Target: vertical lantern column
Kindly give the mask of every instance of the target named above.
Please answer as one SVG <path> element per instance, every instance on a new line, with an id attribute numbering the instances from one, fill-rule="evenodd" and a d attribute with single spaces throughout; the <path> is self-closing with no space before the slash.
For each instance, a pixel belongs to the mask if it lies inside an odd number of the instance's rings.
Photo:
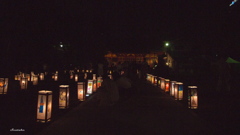
<path id="1" fill-rule="evenodd" d="M 188 108 L 195 109 L 199 108 L 198 107 L 198 99 L 197 90 L 197 86 L 188 86 Z"/>
<path id="2" fill-rule="evenodd" d="M 7 94 L 8 86 L 8 78 L 0 78 L 0 94 Z"/>
<path id="3" fill-rule="evenodd" d="M 81 101 L 85 101 L 85 97 L 86 93 L 85 94 L 86 85 L 84 81 L 80 82 L 77 83 L 78 87 L 77 86 L 78 90 L 78 99 Z"/>
<path id="4" fill-rule="evenodd" d="M 75 74 L 75 78 L 74 76 L 75 79 L 75 82 L 78 82 L 78 74 Z"/>
<path id="5" fill-rule="evenodd" d="M 40 73 L 40 77 L 39 75 L 41 81 L 44 80 L 44 75 L 45 77 L 44 73 Z"/>
<path id="6" fill-rule="evenodd" d="M 37 85 L 38 83 L 38 75 L 34 75 L 32 76 L 33 80 L 33 85 Z"/>
<path id="7" fill-rule="evenodd" d="M 52 106 L 52 91 L 41 90 L 40 92 L 39 90 L 38 96 L 37 111 L 37 122 L 40 122 L 45 123 L 50 121 L 51 120 Z"/>
<path id="8" fill-rule="evenodd" d="M 59 88 L 60 86 L 59 93 L 59 109 L 67 109 L 69 106 L 69 85 L 60 85 Z"/>

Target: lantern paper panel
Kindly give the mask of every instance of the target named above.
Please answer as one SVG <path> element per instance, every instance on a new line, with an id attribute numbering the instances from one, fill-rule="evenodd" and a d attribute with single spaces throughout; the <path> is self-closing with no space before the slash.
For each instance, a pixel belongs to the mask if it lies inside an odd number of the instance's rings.
<path id="1" fill-rule="evenodd" d="M 75 79 L 75 82 L 78 82 L 78 74 L 75 74 L 75 78 L 74 76 Z"/>
<path id="2" fill-rule="evenodd" d="M 85 82 L 78 82 L 77 86 L 78 84 L 78 98 L 80 101 L 84 101 L 85 99 Z"/>
<path id="3" fill-rule="evenodd" d="M 0 78 L 0 94 L 7 94 L 8 86 L 8 78 Z"/>
<path id="4" fill-rule="evenodd" d="M 52 91 L 40 90 L 42 91 L 39 91 L 38 99 L 37 110 L 37 122 L 40 122 L 45 123 L 50 121 L 51 120 L 52 106 Z"/>
<path id="5" fill-rule="evenodd" d="M 65 109 L 69 107 L 69 85 L 60 85 L 59 96 L 59 108 L 61 109 Z"/>
<path id="6" fill-rule="evenodd" d="M 93 74 L 93 80 L 96 80 L 96 74 Z"/>

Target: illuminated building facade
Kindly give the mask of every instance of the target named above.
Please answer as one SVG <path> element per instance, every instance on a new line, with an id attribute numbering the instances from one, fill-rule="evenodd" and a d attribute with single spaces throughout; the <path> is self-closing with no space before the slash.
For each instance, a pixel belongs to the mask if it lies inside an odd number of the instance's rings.
<path id="1" fill-rule="evenodd" d="M 147 62 L 150 67 L 152 67 L 156 64 L 158 63 L 158 57 L 162 55 L 166 55 L 165 56 L 163 59 L 165 60 L 167 67 L 168 65 L 171 69 L 173 66 L 173 60 L 171 56 L 165 52 L 154 52 L 146 54 L 127 53 L 117 53 L 107 52 L 109 53 L 104 56 L 107 61 L 109 64 L 113 64 L 115 65 L 119 63 L 128 62 L 135 62 L 140 63 L 145 61 L 146 62 Z"/>

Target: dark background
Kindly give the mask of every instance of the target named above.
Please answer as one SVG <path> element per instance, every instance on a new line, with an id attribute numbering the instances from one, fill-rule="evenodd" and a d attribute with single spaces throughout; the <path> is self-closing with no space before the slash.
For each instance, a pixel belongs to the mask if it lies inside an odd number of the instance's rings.
<path id="1" fill-rule="evenodd" d="M 182 48 L 191 48 L 195 50 L 200 50 L 208 54 L 213 54 L 222 53 L 226 55 L 233 55 L 238 56 L 239 47 L 240 23 L 240 7 L 239 2 L 229 8 L 230 0 L 209 1 L 205 0 L 198 1 L 196 0 L 167 0 L 147 1 L 139 0 L 135 1 L 115 0 L 102 1 L 98 0 L 73 0 L 37 1 L 27 0 L 15 1 L 3 0 L 0 2 L 1 8 L 0 28 L 1 60 L 1 67 L 7 64 L 8 70 L 15 69 L 24 65 L 37 66 L 45 63 L 60 64 L 66 62 L 78 63 L 97 60 L 105 53 L 110 50 L 116 52 L 133 52 L 138 53 L 161 49 L 164 41 L 170 41 L 171 46 Z M 57 47 L 61 41 L 68 46 L 64 51 L 60 51 Z"/>

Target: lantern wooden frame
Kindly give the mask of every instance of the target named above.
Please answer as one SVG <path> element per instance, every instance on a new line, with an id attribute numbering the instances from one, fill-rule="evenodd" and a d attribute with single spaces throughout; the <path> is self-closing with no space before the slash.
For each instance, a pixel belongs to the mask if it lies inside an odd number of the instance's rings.
<path id="1" fill-rule="evenodd" d="M 188 108 L 193 109 L 197 109 L 198 107 L 198 97 L 197 90 L 197 86 L 188 86 Z"/>
<path id="2" fill-rule="evenodd" d="M 78 93 L 77 91 L 78 95 L 78 99 L 81 101 L 85 101 L 86 91 L 86 82 L 84 81 L 80 82 L 78 82 L 77 84 L 78 88 L 77 86 Z"/>

